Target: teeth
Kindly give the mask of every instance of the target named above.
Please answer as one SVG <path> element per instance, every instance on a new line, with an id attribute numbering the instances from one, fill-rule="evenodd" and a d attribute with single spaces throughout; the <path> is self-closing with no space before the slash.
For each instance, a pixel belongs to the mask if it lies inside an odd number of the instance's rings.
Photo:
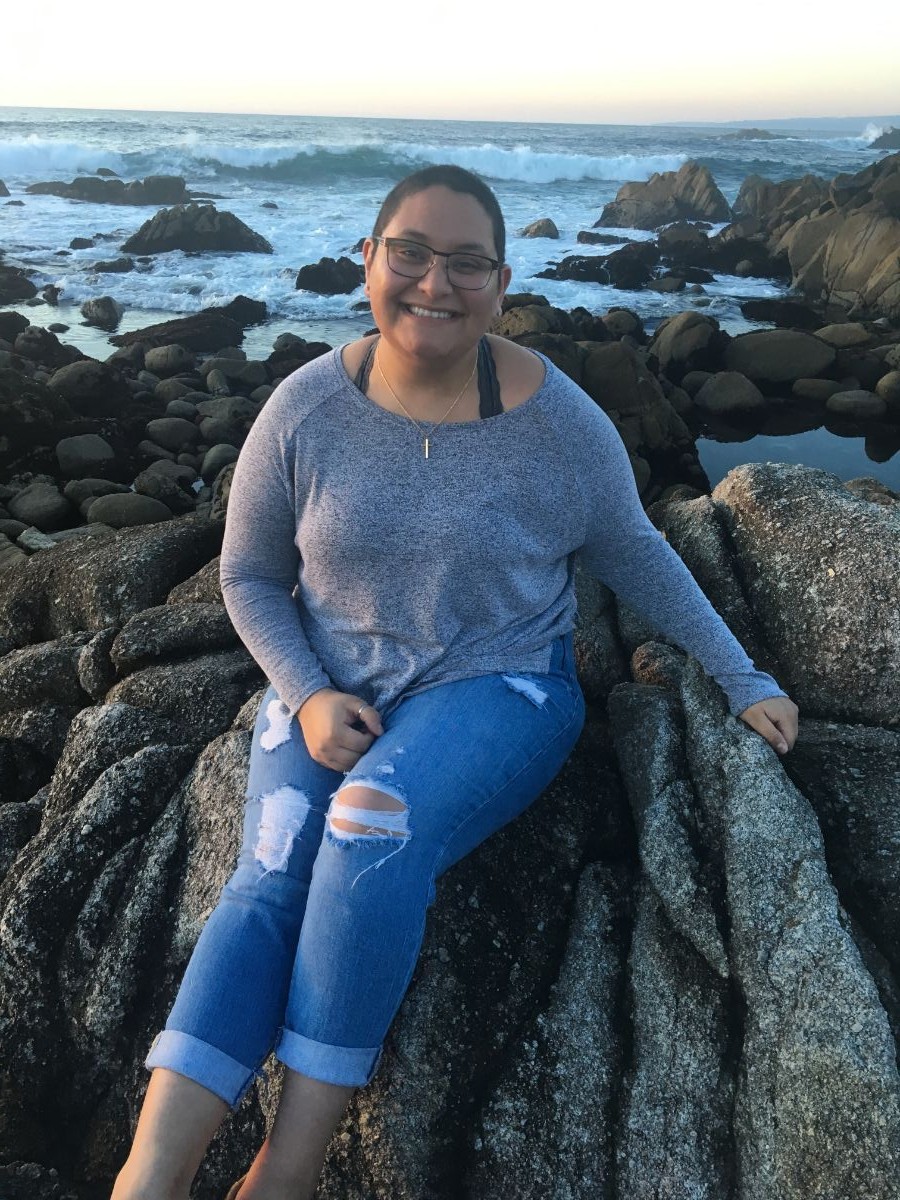
<path id="1" fill-rule="evenodd" d="M 449 319 L 455 315 L 451 312 L 440 310 L 431 310 L 411 305 L 408 305 L 409 309 L 412 314 L 419 317 L 428 317 L 442 319 Z"/>

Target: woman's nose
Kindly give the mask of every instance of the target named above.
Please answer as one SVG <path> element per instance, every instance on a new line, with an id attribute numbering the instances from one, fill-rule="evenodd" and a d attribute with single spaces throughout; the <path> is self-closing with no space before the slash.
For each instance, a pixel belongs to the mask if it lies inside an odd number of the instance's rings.
<path id="1" fill-rule="evenodd" d="M 447 259 L 435 256 L 432 265 L 426 274 L 417 281 L 420 289 L 428 295 L 445 295 L 453 290 L 448 277 Z"/>

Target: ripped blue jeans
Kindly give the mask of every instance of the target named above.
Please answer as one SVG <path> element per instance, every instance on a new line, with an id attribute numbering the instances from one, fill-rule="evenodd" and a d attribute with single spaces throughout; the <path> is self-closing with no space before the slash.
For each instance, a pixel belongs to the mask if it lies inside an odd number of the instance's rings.
<path id="1" fill-rule="evenodd" d="M 236 1109 L 270 1051 L 291 1069 L 318 1080 L 348 1086 L 364 1086 L 375 1074 L 384 1037 L 408 986 L 418 956 L 437 877 L 528 807 L 557 774 L 580 734 L 585 704 L 575 674 L 571 633 L 554 641 L 548 674 L 484 675 L 444 684 L 406 698 L 382 714 L 384 731 L 346 776 L 317 764 L 307 752 L 300 727 L 270 687 L 263 699 L 253 735 L 242 848 L 238 862 L 198 940 L 164 1031 L 156 1036 L 145 1066 L 168 1068 L 199 1082 Z M 383 807 L 371 807 L 373 789 Z"/>

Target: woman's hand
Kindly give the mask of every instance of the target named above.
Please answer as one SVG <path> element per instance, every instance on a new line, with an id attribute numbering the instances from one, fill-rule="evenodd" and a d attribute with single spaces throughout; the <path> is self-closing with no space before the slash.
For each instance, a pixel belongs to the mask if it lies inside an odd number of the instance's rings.
<path id="1" fill-rule="evenodd" d="M 375 708 L 356 696 L 325 688 L 316 692 L 302 705 L 297 714 L 307 748 L 312 758 L 323 766 L 345 773 L 351 769 L 368 749 L 376 737 L 383 732 L 379 713 Z M 364 731 L 353 727 L 358 724 L 365 725 Z"/>
<path id="2" fill-rule="evenodd" d="M 789 698 L 777 696 L 760 701 L 750 706 L 739 714 L 741 719 L 764 738 L 780 754 L 787 753 L 793 746 L 797 738 L 798 726 L 798 708 Z"/>

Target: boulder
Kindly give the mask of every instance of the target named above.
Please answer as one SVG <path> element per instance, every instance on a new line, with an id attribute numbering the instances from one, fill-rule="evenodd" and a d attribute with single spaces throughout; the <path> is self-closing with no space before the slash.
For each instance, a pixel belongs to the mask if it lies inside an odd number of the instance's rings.
<path id="1" fill-rule="evenodd" d="M 92 264 L 89 270 L 95 273 L 126 273 L 135 269 L 135 262 L 131 257 L 123 256 L 114 260 L 104 261 L 99 261 Z"/>
<path id="2" fill-rule="evenodd" d="M 72 505 L 59 491 L 55 484 L 44 479 L 38 479 L 17 493 L 7 504 L 12 516 L 28 525 L 44 531 L 59 529 L 72 523 L 76 515 Z"/>
<path id="3" fill-rule="evenodd" d="M 211 351 L 243 341 L 243 329 L 237 322 L 224 315 L 222 309 L 210 308 L 188 316 L 159 323 L 126 333 L 113 335 L 110 340 L 115 346 L 130 347 L 141 344 L 147 347 L 165 346 L 177 344 L 186 350 L 198 352 Z"/>
<path id="4" fill-rule="evenodd" d="M 105 439 L 96 434 L 83 434 L 62 439 L 56 444 L 55 453 L 62 475 L 69 480 L 89 475 L 111 465 L 115 459 L 115 452 Z"/>
<path id="5" fill-rule="evenodd" d="M 728 221 L 731 215 L 730 207 L 717 186 L 708 168 L 694 162 L 687 162 L 676 172 L 654 173 L 647 182 L 626 183 L 618 192 L 615 201 L 606 205 L 595 227 L 608 226 L 648 229 L 656 229 L 673 221 L 688 220 Z"/>
<path id="6" fill-rule="evenodd" d="M 49 381 L 49 388 L 64 398 L 76 411 L 86 416 L 101 417 L 121 415 L 123 407 L 131 401 L 131 392 L 123 376 L 114 366 L 92 359 L 81 359 L 54 372 Z"/>
<path id="7" fill-rule="evenodd" d="M 196 424 L 183 418 L 175 417 L 163 417 L 151 421 L 147 424 L 146 431 L 149 437 L 157 444 L 176 453 L 186 450 L 190 450 L 200 439 L 200 430 Z"/>
<path id="8" fill-rule="evenodd" d="M 272 253 L 272 247 L 266 240 L 229 212 L 220 212 L 211 204 L 187 203 L 159 211 L 121 246 L 123 253 L 154 254 L 177 250 L 189 252 L 239 252 Z"/>
<path id="9" fill-rule="evenodd" d="M 817 469 L 756 463 L 734 469 L 717 487 L 712 496 L 741 562 L 743 586 L 764 631 L 765 638 L 782 665 L 778 679 L 806 715 L 870 724 L 888 723 L 900 717 L 900 611 L 896 603 L 895 567 L 900 524 L 900 508 L 867 503 L 847 490 L 837 478 Z"/>
<path id="10" fill-rule="evenodd" d="M 87 699 L 79 684 L 77 664 L 81 650 L 88 638 L 85 634 L 73 634 L 60 639 L 15 650 L 0 659 L 0 712 L 37 707 L 43 703 L 54 703 L 81 707 Z"/>
<path id="11" fill-rule="evenodd" d="M 27 186 L 25 190 L 28 194 L 49 195 L 91 203 L 104 203 L 124 205 L 145 205 L 180 204 L 189 198 L 184 179 L 178 176 L 152 176 L 126 183 L 115 177 L 80 176 L 69 183 L 58 181 L 41 182 Z"/>
<path id="12" fill-rule="evenodd" d="M 132 617 L 111 644 L 110 657 L 117 670 L 124 675 L 153 660 L 175 658 L 229 648 L 239 644 L 239 638 L 222 603 L 197 602 L 189 604 L 167 604 L 146 610 Z"/>
<path id="13" fill-rule="evenodd" d="M 792 385 L 797 379 L 823 375 L 834 365 L 835 349 L 812 334 L 796 330 L 759 330 L 739 335 L 729 342 L 724 353 L 724 364 L 728 370 L 740 372 L 760 386 L 777 388 Z"/>
<path id="14" fill-rule="evenodd" d="M 136 612 L 163 602 L 174 586 L 192 575 L 218 553 L 222 535 L 222 525 L 191 515 L 144 528 L 126 529 L 101 541 L 65 545 L 29 561 L 27 570 L 6 581 L 0 593 L 0 637 L 15 646 L 54 639 L 69 633 L 85 630 L 95 632 L 113 626 L 120 627 Z"/>
<path id="15" fill-rule="evenodd" d="M 717 321 L 713 318 L 691 311 L 685 311 L 665 320 L 658 326 L 649 346 L 649 353 L 657 358 L 661 370 L 676 384 L 688 372 L 700 369 L 714 369 L 718 366 L 722 339 Z"/>
<path id="16" fill-rule="evenodd" d="M 34 447 L 50 445 L 58 438 L 60 427 L 69 421 L 76 419 L 76 414 L 65 399 L 38 381 L 9 368 L 0 368 L 0 429 L 3 433 L 0 443 L 0 466 L 4 466 L 21 456 L 26 456 Z"/>
<path id="17" fill-rule="evenodd" d="M 95 499 L 91 504 L 86 514 L 88 520 L 108 525 L 116 530 L 134 526 L 142 526 L 170 520 L 174 514 L 170 508 L 158 500 L 136 493 L 128 493 L 119 495 L 109 495 Z"/>
<path id="18" fill-rule="evenodd" d="M 16 303 L 33 298 L 37 295 L 37 288 L 28 277 L 27 272 L 23 269 L 0 264 L 0 304 Z"/>
<path id="19" fill-rule="evenodd" d="M 549 218 L 542 218 L 531 223 L 519 231 L 519 236 L 530 238 L 543 238 L 558 239 L 560 235 L 556 224 Z"/>
<path id="20" fill-rule="evenodd" d="M 881 132 L 870 144 L 870 148 L 875 149 L 885 149 L 900 150 L 900 129 L 892 126 Z"/>
<path id="21" fill-rule="evenodd" d="M 166 378 L 185 372 L 193 372 L 196 364 L 196 355 L 194 351 L 177 344 L 155 346 L 148 349 L 144 357 L 144 369 L 154 374 Z"/>
<path id="22" fill-rule="evenodd" d="M 15 337 L 14 352 L 46 369 L 54 369 L 83 360 L 85 356 L 73 346 L 60 342 L 57 336 L 46 329 L 30 325 Z"/>
<path id="23" fill-rule="evenodd" d="M 825 406 L 828 411 L 835 414 L 864 419 L 876 419 L 884 417 L 887 412 L 887 402 L 878 395 L 863 389 L 852 389 L 835 392 L 827 398 Z"/>
<path id="24" fill-rule="evenodd" d="M 295 285 L 296 289 L 305 290 L 321 294 L 345 294 L 353 292 L 364 280 L 365 276 L 364 268 L 345 256 L 341 256 L 338 260 L 326 257 L 321 258 L 318 263 L 304 266 L 299 269 Z"/>
<path id="25" fill-rule="evenodd" d="M 114 330 L 118 325 L 124 310 L 122 305 L 110 296 L 104 296 L 85 301 L 81 306 L 80 311 L 85 320 L 86 324 L 108 331 Z"/>
<path id="26" fill-rule="evenodd" d="M 766 408 L 766 401 L 756 385 L 739 372 L 726 371 L 713 375 L 699 388 L 694 397 L 697 407 L 711 413 L 748 413 Z"/>

